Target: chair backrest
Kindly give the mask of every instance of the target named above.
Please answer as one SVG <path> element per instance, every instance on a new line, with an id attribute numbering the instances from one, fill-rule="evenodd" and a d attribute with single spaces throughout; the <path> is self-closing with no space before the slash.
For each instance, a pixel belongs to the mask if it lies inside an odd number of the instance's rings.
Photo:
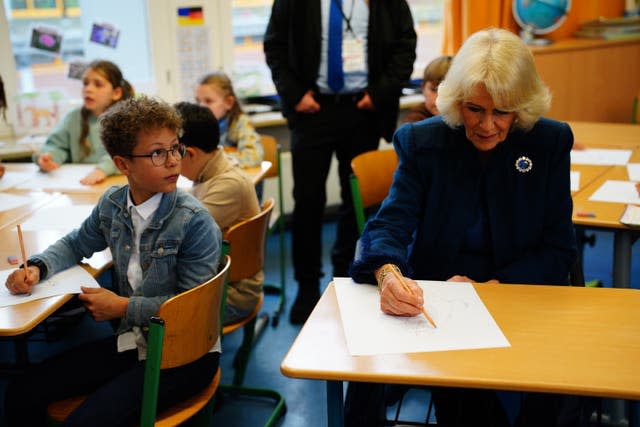
<path id="1" fill-rule="evenodd" d="M 355 176 L 357 178 L 363 205 L 366 208 L 381 203 L 388 194 L 398 162 L 397 155 L 394 150 L 377 150 L 363 153 L 354 157 L 351 162 L 351 167 Z"/>
<path id="2" fill-rule="evenodd" d="M 640 93 L 638 93 L 634 98 L 632 108 L 632 115 L 631 122 L 635 124 L 640 124 Z"/>
<path id="3" fill-rule="evenodd" d="M 225 279 L 230 269 L 230 260 L 228 256 L 222 260 L 219 272 L 212 278 L 206 282 L 194 288 L 179 294 L 164 302 L 160 307 L 156 316 L 164 322 L 164 336 L 162 342 L 162 355 L 160 368 L 165 369 L 183 365 L 198 359 L 208 352 L 218 340 L 220 331 L 220 309 Z"/>
<path id="4" fill-rule="evenodd" d="M 274 198 L 268 198 L 264 203 L 261 212 L 253 217 L 236 224 L 229 228 L 225 233 L 223 238 L 229 243 L 229 254 L 233 262 L 229 276 L 229 281 L 233 282 L 254 276 L 263 268 L 264 260 L 264 254 L 267 230 L 271 213 L 274 207 Z"/>
<path id="5" fill-rule="evenodd" d="M 354 212 L 356 218 L 357 228 L 360 235 L 364 230 L 366 220 L 365 209 L 378 204 L 382 202 L 387 195 L 393 180 L 393 176 L 398 162 L 397 155 L 394 150 L 377 150 L 362 153 L 353 158 L 351 162 L 351 166 L 353 172 L 350 178 L 350 183 Z"/>
<path id="6" fill-rule="evenodd" d="M 271 162 L 271 168 L 264 174 L 264 178 L 270 178 L 279 176 L 279 167 L 280 169 L 278 152 L 279 148 L 276 140 L 274 137 L 267 135 L 260 135 L 262 145 L 264 154 L 263 159 L 267 161 Z"/>

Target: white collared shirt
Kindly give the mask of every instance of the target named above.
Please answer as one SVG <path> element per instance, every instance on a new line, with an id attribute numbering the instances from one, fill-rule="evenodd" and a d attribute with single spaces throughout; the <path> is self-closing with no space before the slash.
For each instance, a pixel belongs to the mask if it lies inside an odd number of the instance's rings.
<path id="1" fill-rule="evenodd" d="M 132 248 L 127 270 L 127 278 L 133 292 L 142 284 L 142 269 L 140 263 L 140 243 L 142 234 L 152 220 L 154 214 L 158 208 L 162 199 L 162 193 L 157 193 L 144 202 L 136 206 L 133 203 L 130 192 L 128 193 L 127 202 L 127 208 L 130 214 L 134 231 L 133 247 Z M 137 348 L 138 350 L 138 359 L 143 361 L 146 357 L 146 341 L 139 327 L 133 327 L 132 331 L 126 332 L 118 336 L 118 351 L 121 352 Z"/>

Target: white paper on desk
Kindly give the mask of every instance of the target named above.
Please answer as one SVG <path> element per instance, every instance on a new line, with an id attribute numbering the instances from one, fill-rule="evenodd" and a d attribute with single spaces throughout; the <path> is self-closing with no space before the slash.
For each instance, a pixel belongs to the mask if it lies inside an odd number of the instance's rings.
<path id="1" fill-rule="evenodd" d="M 16 269 L 0 270 L 0 307 L 19 304 L 35 300 L 58 295 L 81 292 L 80 286 L 91 287 L 95 288 L 100 287 L 94 278 L 85 270 L 79 266 L 75 266 L 56 274 L 46 280 L 40 282 L 32 288 L 32 295 L 11 295 L 6 286 L 6 280 L 9 274 Z"/>
<path id="2" fill-rule="evenodd" d="M 17 188 L 25 190 L 36 190 L 40 189 L 54 191 L 81 192 L 91 192 L 91 186 L 81 184 L 80 180 L 94 170 L 96 166 L 92 164 L 64 164 L 51 172 L 45 173 L 39 171 L 32 173 L 29 179 L 19 184 Z"/>
<path id="3" fill-rule="evenodd" d="M 19 172 L 6 171 L 4 175 L 0 181 L 0 191 L 2 191 L 15 187 L 31 178 L 31 174 L 27 173 Z"/>
<path id="4" fill-rule="evenodd" d="M 590 196 L 589 200 L 592 201 L 617 203 L 630 204 L 640 204 L 640 198 L 633 182 L 627 181 L 611 180 L 607 180 Z"/>
<path id="5" fill-rule="evenodd" d="M 455 350 L 503 347 L 509 347 L 510 344 L 490 314 L 470 283 L 454 283 L 430 281 L 417 281 L 424 292 L 425 308 L 438 327 L 434 329 L 422 315 L 411 317 L 401 317 L 388 315 L 381 312 L 379 305 L 379 294 L 376 286 L 354 283 L 350 278 L 334 278 L 335 289 L 348 347 L 351 355 L 367 355 Z"/>
<path id="6" fill-rule="evenodd" d="M 640 163 L 630 163 L 628 164 L 627 165 L 627 170 L 629 178 L 629 180 L 638 182 L 639 180 L 640 182 Z"/>
<path id="7" fill-rule="evenodd" d="M 632 150 L 616 149 L 585 149 L 583 150 L 571 150 L 570 156 L 571 156 L 571 164 L 605 165 L 626 165 L 632 153 Z"/>
<path id="8" fill-rule="evenodd" d="M 192 189 L 193 185 L 193 181 L 189 180 L 189 179 L 182 175 L 180 175 L 177 181 L 177 187 L 186 190 L 190 192 Z"/>
<path id="9" fill-rule="evenodd" d="M 571 171 L 570 174 L 570 191 L 575 192 L 573 191 L 578 191 L 580 188 L 580 172 L 578 171 Z"/>
<path id="10" fill-rule="evenodd" d="M 28 197 L 6 193 L 0 193 L 0 212 L 7 211 L 32 202 L 32 200 Z"/>
<path id="11" fill-rule="evenodd" d="M 94 207 L 93 205 L 73 205 L 69 206 L 64 206 L 46 207 L 38 210 L 26 220 L 22 223 L 21 227 L 23 231 L 56 230 L 68 231 L 78 228 L 89 215 Z"/>

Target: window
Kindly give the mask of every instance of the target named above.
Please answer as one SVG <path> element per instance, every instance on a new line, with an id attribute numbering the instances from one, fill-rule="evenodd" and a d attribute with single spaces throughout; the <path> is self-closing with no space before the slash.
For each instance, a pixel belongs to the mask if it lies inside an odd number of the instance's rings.
<path id="1" fill-rule="evenodd" d="M 4 0 L 3 3 L 11 45 L 15 61 L 17 86 L 13 92 L 9 113 L 16 133 L 47 133 L 71 108 L 81 105 L 81 80 L 69 76 L 72 63 L 82 63 L 97 59 L 106 59 L 118 64 L 127 80 L 131 82 L 136 90 L 147 89 L 153 76 L 148 56 L 146 22 L 146 3 L 142 1 L 114 0 L 107 2 L 98 2 L 87 0 Z M 126 30 L 127 36 L 116 42 L 112 37 L 109 44 L 96 37 L 95 28 L 102 28 L 101 36 L 105 29 Z M 120 12 L 126 10 L 126 15 Z"/>

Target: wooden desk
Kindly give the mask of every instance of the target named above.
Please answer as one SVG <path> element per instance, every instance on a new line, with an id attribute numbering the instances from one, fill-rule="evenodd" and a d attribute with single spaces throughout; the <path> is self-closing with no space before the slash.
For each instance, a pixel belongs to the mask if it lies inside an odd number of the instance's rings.
<path id="1" fill-rule="evenodd" d="M 639 234 L 638 230 L 620 223 L 620 218 L 625 208 L 626 204 L 592 201 L 588 199 L 606 180 L 629 180 L 626 166 L 615 166 L 609 168 L 606 172 L 598 177 L 578 192 L 573 198 L 574 206 L 573 221 L 575 225 L 614 231 L 613 276 L 613 286 L 618 287 L 629 287 L 631 282 L 631 262 L 633 242 Z M 593 212 L 596 217 L 580 217 L 575 214 L 579 212 Z M 640 149 L 637 149 L 632 157 L 632 161 L 639 161 Z"/>
<path id="2" fill-rule="evenodd" d="M 591 148 L 614 148 L 627 149 L 640 147 L 640 125 L 616 123 L 592 122 L 568 121 L 569 124 L 574 134 L 574 141 L 588 146 Z"/>
<path id="3" fill-rule="evenodd" d="M 42 192 L 27 192 L 19 196 L 28 198 L 30 201 L 23 205 L 7 210 L 0 211 L 0 230 L 5 229 L 3 228 L 14 226 L 19 223 L 38 209 L 52 201 L 52 200 L 59 195 Z"/>
<path id="4" fill-rule="evenodd" d="M 331 283 L 326 290 L 281 363 L 281 372 L 288 377 L 327 381 L 327 405 L 329 426 L 341 426 L 343 419 L 343 395 L 342 381 L 365 381 L 369 382 L 560 393 L 640 400 L 640 380 L 637 363 L 640 359 L 640 292 L 626 289 L 595 288 L 492 284 L 475 285 L 475 289 L 512 346 L 507 348 L 351 357 L 347 348 L 334 287 Z"/>
<path id="5" fill-rule="evenodd" d="M 260 166 L 250 167 L 241 169 L 249 176 L 254 184 L 258 184 L 264 177 L 267 172 L 271 169 L 272 163 L 269 161 L 262 161 Z"/>

